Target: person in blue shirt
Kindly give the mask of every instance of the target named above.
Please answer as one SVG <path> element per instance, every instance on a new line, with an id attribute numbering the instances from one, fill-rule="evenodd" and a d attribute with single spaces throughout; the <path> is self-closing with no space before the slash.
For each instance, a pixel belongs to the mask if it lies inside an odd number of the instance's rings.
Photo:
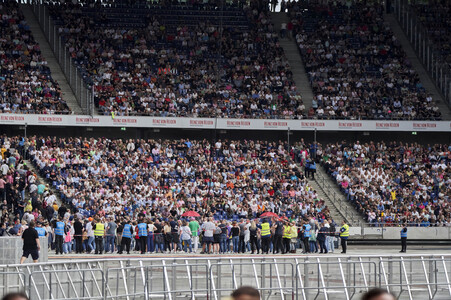
<path id="1" fill-rule="evenodd" d="M 55 225 L 54 230 L 55 241 L 56 249 L 56 254 L 63 254 L 63 246 L 64 236 L 66 228 L 65 224 L 62 222 L 62 218 L 58 216 L 58 220 Z"/>
<path id="2" fill-rule="evenodd" d="M 42 227 L 42 223 L 41 222 L 37 222 L 37 227 L 34 229 L 38 232 L 38 236 L 41 237 L 43 237 L 47 236 L 47 232 L 46 232 L 45 228 Z"/>
<path id="3" fill-rule="evenodd" d="M 312 178 L 313 180 L 316 172 L 316 165 L 315 161 L 312 161 L 309 166 L 310 170 L 310 172 L 309 172 Z"/>
<path id="4" fill-rule="evenodd" d="M 400 252 L 400 253 L 404 253 L 406 252 L 407 242 L 407 223 L 404 223 L 401 230 L 400 234 L 401 238 L 401 244 L 402 248 Z"/>
<path id="5" fill-rule="evenodd" d="M 309 239 L 311 235 L 310 231 L 312 228 L 308 220 L 306 220 L 303 225 L 302 228 L 301 235 L 302 233 L 302 240 L 304 245 L 303 254 L 308 253 L 310 253 L 309 243 Z"/>
<path id="6" fill-rule="evenodd" d="M 141 215 L 139 218 L 139 222 L 137 226 L 138 228 L 138 233 L 140 246 L 141 254 L 145 254 L 146 252 L 147 240 L 148 230 L 148 226 L 144 219 L 144 216 Z"/>
<path id="7" fill-rule="evenodd" d="M 129 253 L 130 255 L 130 248 L 131 240 L 133 236 L 133 228 L 130 220 L 129 220 L 125 222 L 122 235 L 120 251 L 119 250 L 118 254 L 122 254 L 124 250 L 126 250 L 128 255 Z"/>
<path id="8" fill-rule="evenodd" d="M 306 161 L 305 159 L 304 168 L 304 174 L 305 178 L 309 178 L 310 176 L 310 169 L 311 171 L 310 166 L 311 162 L 308 158 Z"/>

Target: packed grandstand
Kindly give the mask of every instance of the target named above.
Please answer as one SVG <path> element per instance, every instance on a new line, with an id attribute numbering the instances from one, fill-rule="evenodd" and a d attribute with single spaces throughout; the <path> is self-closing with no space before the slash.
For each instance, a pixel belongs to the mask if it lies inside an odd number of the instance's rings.
<path id="1" fill-rule="evenodd" d="M 327 145 L 298 143 L 288 149 L 286 143 L 259 141 L 240 141 L 218 140 L 215 144 L 205 140 L 154 140 L 35 137 L 2 137 L 1 193 L 6 197 L 2 207 L 2 222 L 5 234 L 19 233 L 20 227 L 33 220 L 52 225 L 60 214 L 73 236 L 81 233 L 74 230 L 74 219 L 89 224 L 88 220 L 99 217 L 114 222 L 129 219 L 135 222 L 142 213 L 151 224 L 186 219 L 181 216 L 190 210 L 198 213 L 201 221 L 212 217 L 217 227 L 224 222 L 228 225 L 227 240 L 232 240 L 232 224 L 244 225 L 242 236 L 246 235 L 246 243 L 250 242 L 249 220 L 259 220 L 262 214 L 270 212 L 299 226 L 300 236 L 306 221 L 317 233 L 325 222 L 335 227 L 337 222 L 332 220 L 326 203 L 309 184 L 310 176 L 305 177 L 316 163 L 324 167 L 371 226 L 399 226 L 406 223 L 410 226 L 430 227 L 451 226 L 449 201 L 451 146 L 445 145 L 423 146 L 416 144 L 388 143 L 340 143 Z M 150 226 L 151 233 L 172 235 L 173 231 L 165 232 L 163 226 Z M 29 158 L 39 175 L 24 162 L 24 155 Z"/>
<path id="2" fill-rule="evenodd" d="M 286 224 L 271 229 L 274 235 L 285 234 L 285 226 L 290 228 L 287 238 L 314 242 L 307 246 L 300 242 L 304 252 L 319 251 L 317 240 L 327 235 L 327 251 L 333 251 L 333 242 L 342 220 L 333 217 L 330 205 L 313 186 L 317 168 L 323 169 L 368 226 L 451 227 L 451 146 L 446 138 L 434 145 L 375 140 L 361 143 L 355 139 L 338 142 L 298 141 L 266 140 L 264 135 L 247 140 L 237 138 L 211 139 L 199 132 L 199 139 L 177 138 L 115 138 L 83 136 L 62 137 L 55 134 L 24 135 L 15 133 L 1 135 L 0 197 L 2 201 L 0 235 L 19 235 L 33 220 L 43 224 L 50 235 L 59 219 L 65 221 L 65 252 L 81 250 L 72 245 L 72 237 L 83 237 L 83 251 L 94 250 L 92 222 L 105 223 L 111 236 L 121 233 L 126 223 L 136 224 L 144 216 L 155 239 L 147 251 L 174 250 L 174 234 L 183 234 L 190 219 L 182 215 L 192 211 L 202 226 L 212 224 L 215 235 L 225 235 L 229 246 L 217 248 L 216 252 L 240 252 L 260 250 L 261 222 L 269 212 L 273 224 Z M 374 2 L 339 1 L 333 4 L 321 1 L 283 3 L 288 22 L 276 28 L 267 1 L 206 1 L 42 1 L 72 62 L 82 75 L 84 84 L 94 91 L 94 102 L 98 115 L 121 116 L 280 119 L 342 119 L 355 120 L 440 121 L 444 115 L 431 91 L 426 90 L 412 61 L 384 18 L 384 7 Z M 0 1 L 0 114 L 72 114 L 62 92 L 25 19 L 21 5 L 13 1 Z M 449 63 L 449 4 L 434 7 L 415 4 L 412 8 L 427 28 L 444 61 Z M 308 104 L 296 82 L 281 40 L 294 42 L 303 62 L 313 97 Z M 271 246 L 276 253 L 280 245 L 274 240 Z M 163 247 L 155 248 L 153 243 L 162 240 Z M 55 248 L 54 240 L 49 239 L 49 246 Z M 203 232 L 190 228 L 191 234 Z"/>
<path id="3" fill-rule="evenodd" d="M 308 73 L 314 97 L 311 107 L 306 107 L 293 80 L 293 74 L 279 40 L 280 30 L 274 26 L 266 1 L 208 1 L 201 4 L 195 1 L 186 6 L 169 1 L 134 1 L 130 5 L 117 1 L 48 1 L 46 5 L 71 58 L 82 74 L 85 83 L 95 90 L 95 104 L 101 114 L 159 116 L 296 119 L 312 118 L 329 119 L 440 120 L 441 114 L 435 100 L 424 87 L 401 46 L 383 19 L 383 6 L 372 3 L 326 5 L 315 3 L 294 2 L 287 5 L 290 21 L 284 28 L 297 42 Z M 2 65 L 8 66 L 1 69 L 2 113 L 70 113 L 63 99 L 57 83 L 52 80 L 50 72 L 24 20 L 19 7 L 14 1 L 2 1 Z"/>

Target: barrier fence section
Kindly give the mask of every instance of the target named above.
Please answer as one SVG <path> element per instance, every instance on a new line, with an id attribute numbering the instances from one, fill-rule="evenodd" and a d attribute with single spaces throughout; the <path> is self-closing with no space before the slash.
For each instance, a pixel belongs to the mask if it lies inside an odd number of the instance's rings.
<path id="1" fill-rule="evenodd" d="M 362 293 L 373 287 L 380 287 L 388 289 L 400 299 L 451 299 L 450 273 L 451 269 L 451 255 L 435 256 L 311 256 L 307 257 L 291 256 L 266 256 L 190 257 L 92 260 L 0 266 L 0 292 L 26 291 L 32 299 L 44 300 L 67 299 L 131 300 L 140 299 L 210 299 L 219 300 L 229 295 L 235 289 L 243 285 L 255 286 L 262 293 L 262 299 L 299 299 L 303 300 L 322 299 L 346 300 L 359 299 Z"/>

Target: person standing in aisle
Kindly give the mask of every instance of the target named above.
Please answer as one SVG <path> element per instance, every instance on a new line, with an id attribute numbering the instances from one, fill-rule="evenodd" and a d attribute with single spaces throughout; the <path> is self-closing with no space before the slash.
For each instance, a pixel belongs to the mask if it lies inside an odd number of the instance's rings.
<path id="1" fill-rule="evenodd" d="M 144 220 L 144 217 L 141 216 L 140 219 L 140 223 L 136 226 L 138 226 L 138 233 L 140 245 L 140 248 L 141 254 L 145 254 L 146 253 L 147 241 L 148 230 L 147 229 L 147 224 Z"/>
<path id="2" fill-rule="evenodd" d="M 340 230 L 340 235 L 342 250 L 341 254 L 346 254 L 347 248 L 347 242 L 349 235 L 349 225 L 345 223 L 347 222 L 344 219 L 342 222 L 342 226 Z"/>
<path id="3" fill-rule="evenodd" d="M 95 254 L 102 254 L 104 249 L 104 241 L 105 231 L 105 227 L 104 223 L 101 222 L 100 218 L 98 218 L 97 217 L 96 222 L 93 227 L 94 231 L 95 241 Z"/>
<path id="4" fill-rule="evenodd" d="M 401 242 L 402 249 L 401 249 L 400 253 L 404 253 L 406 252 L 407 242 L 407 225 L 408 224 L 404 223 L 400 232 Z"/>

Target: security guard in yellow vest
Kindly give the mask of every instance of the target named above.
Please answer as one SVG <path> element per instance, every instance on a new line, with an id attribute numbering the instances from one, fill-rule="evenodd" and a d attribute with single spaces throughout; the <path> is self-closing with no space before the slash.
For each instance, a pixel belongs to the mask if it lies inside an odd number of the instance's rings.
<path id="1" fill-rule="evenodd" d="M 342 251 L 341 253 L 345 254 L 347 250 L 347 240 L 349 236 L 349 226 L 350 225 L 346 224 L 345 220 L 342 221 L 342 226 L 340 230 L 340 237 L 341 241 Z"/>
<path id="2" fill-rule="evenodd" d="M 271 232 L 270 230 L 271 226 L 268 220 L 268 219 L 265 218 L 262 222 L 261 227 L 261 237 L 262 249 L 262 253 L 264 253 L 268 254 L 270 247 L 271 236 Z"/>
<path id="3" fill-rule="evenodd" d="M 100 218 L 96 218 L 96 222 L 93 227 L 94 231 L 95 241 L 96 246 L 95 250 L 95 254 L 101 254 L 103 253 L 104 245 L 105 227 L 104 223 L 101 222 Z"/>
<path id="4" fill-rule="evenodd" d="M 289 253 L 290 249 L 291 235 L 291 224 L 288 222 L 286 222 L 284 226 L 283 238 L 283 242 L 284 248 L 282 254 L 284 254 Z"/>

